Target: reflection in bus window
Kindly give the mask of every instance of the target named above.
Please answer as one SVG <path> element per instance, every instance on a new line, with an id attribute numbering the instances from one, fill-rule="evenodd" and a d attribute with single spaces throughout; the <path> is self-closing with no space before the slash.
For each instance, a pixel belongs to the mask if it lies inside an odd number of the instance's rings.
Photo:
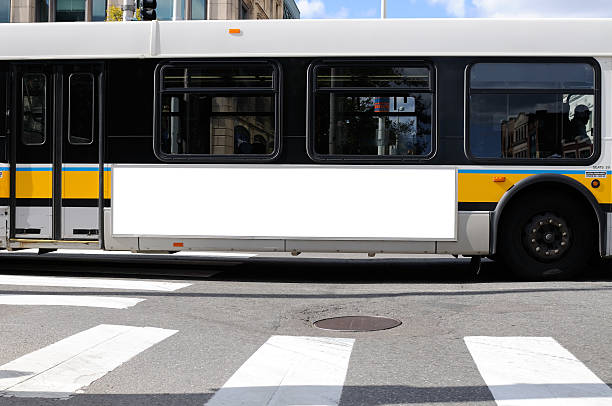
<path id="1" fill-rule="evenodd" d="M 492 158 L 573 158 L 578 156 L 578 150 L 583 150 L 581 157 L 585 155 L 584 149 L 588 149 L 587 157 L 591 156 L 593 149 L 593 95 L 576 96 L 567 94 L 511 94 L 507 95 L 491 94 L 479 94 L 470 96 L 470 129 L 471 151 L 474 156 Z"/>
<path id="2" fill-rule="evenodd" d="M 433 93 L 430 89 L 431 85 L 430 70 L 425 67 L 411 67 L 375 65 L 363 66 L 341 66 L 336 67 L 322 66 L 316 68 L 315 90 L 314 137 L 314 150 L 316 154 L 325 155 L 408 157 L 421 157 L 432 154 L 432 115 Z"/>
<path id="3" fill-rule="evenodd" d="M 205 94 L 193 93 L 186 93 L 178 95 L 163 94 L 161 110 L 161 151 L 166 154 L 185 154 L 196 155 L 273 154 L 275 127 L 274 122 L 274 96 L 229 96 L 217 97 Z"/>
<path id="4" fill-rule="evenodd" d="M 69 80 L 69 104 L 68 139 L 70 144 L 75 145 L 87 145 L 93 143 L 94 131 L 94 75 L 87 73 L 75 73 L 70 75 Z"/>
<path id="5" fill-rule="evenodd" d="M 384 97 L 364 96 L 316 95 L 316 110 L 320 113 L 315 116 L 316 140 L 315 151 L 319 154 L 359 155 L 422 156 L 431 154 L 431 114 L 432 94 L 406 93 L 402 96 Z"/>
<path id="6" fill-rule="evenodd" d="M 46 139 L 46 76 L 43 74 L 24 74 L 22 80 L 22 92 L 23 108 L 21 141 L 26 145 L 41 145 L 45 143 Z"/>
<path id="7" fill-rule="evenodd" d="M 502 64 L 497 82 L 492 72 L 496 64 L 486 64 L 486 70 L 476 64 L 472 70 L 471 78 L 482 89 L 474 89 L 474 82 L 470 82 L 469 111 L 469 144 L 471 155 L 480 158 L 508 158 L 541 159 L 550 158 L 583 159 L 591 157 L 594 152 L 595 105 L 593 68 L 589 65 L 581 64 L 560 64 L 559 70 L 552 64 L 547 64 L 549 76 L 544 75 L 541 64 Z M 522 82 L 511 83 L 512 75 L 505 65 L 519 65 L 514 68 L 524 73 L 533 65 L 535 74 L 522 76 Z M 533 90 L 536 85 L 541 86 L 548 85 L 551 87 Z M 577 88 L 568 89 L 570 85 Z"/>
<path id="8" fill-rule="evenodd" d="M 207 158 L 205 156 L 223 156 L 227 157 L 241 155 L 272 156 L 277 144 L 276 113 L 278 88 L 276 69 L 272 64 L 266 62 L 236 63 L 213 63 L 190 64 L 185 66 L 169 65 L 161 67 L 158 111 L 159 124 L 157 128 L 159 152 L 166 155 L 174 155 L 173 159 L 190 155 L 189 159 Z"/>
<path id="9" fill-rule="evenodd" d="M 162 85 L 164 90 L 172 89 L 195 88 L 253 88 L 272 89 L 274 85 L 274 71 L 272 66 L 266 64 L 252 65 L 244 65 L 236 64 L 232 65 L 224 64 L 220 64 L 210 65 L 207 64 L 199 66 L 177 67 L 164 67 L 162 71 L 163 80 Z"/>

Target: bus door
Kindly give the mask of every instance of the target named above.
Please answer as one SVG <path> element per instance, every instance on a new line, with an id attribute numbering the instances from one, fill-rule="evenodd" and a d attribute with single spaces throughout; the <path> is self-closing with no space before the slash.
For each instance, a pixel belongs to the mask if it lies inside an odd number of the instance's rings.
<path id="1" fill-rule="evenodd" d="M 13 111 L 11 115 L 13 127 L 11 178 L 15 180 L 11 185 L 11 237 L 18 238 L 60 240 L 97 240 L 99 225 L 99 147 L 102 64 L 72 63 L 68 65 L 60 64 L 13 64 Z"/>
<path id="2" fill-rule="evenodd" d="M 10 189 L 8 150 L 8 143 L 7 141 L 9 133 L 8 122 L 8 102 L 9 98 L 8 77 L 9 77 L 4 64 L 0 63 L 0 205 L 4 211 L 9 205 Z M 0 236 L 0 239 L 4 239 L 6 236 L 3 231 L 7 230 L 5 225 L 0 225 L 4 235 Z"/>

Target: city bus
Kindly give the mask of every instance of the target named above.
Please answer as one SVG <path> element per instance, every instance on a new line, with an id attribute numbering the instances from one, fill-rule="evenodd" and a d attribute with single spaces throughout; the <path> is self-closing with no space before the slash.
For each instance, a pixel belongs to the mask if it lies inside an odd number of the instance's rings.
<path id="1" fill-rule="evenodd" d="M 375 20 L 180 21 L 0 24 L 0 29 L 0 118 L 0 247 L 9 250 L 36 248 L 45 251 L 68 248 L 146 252 L 214 251 L 361 253 L 365 255 L 425 253 L 494 258 L 524 280 L 568 279 L 587 269 L 591 261 L 612 256 L 612 67 L 612 19 L 391 19 Z"/>

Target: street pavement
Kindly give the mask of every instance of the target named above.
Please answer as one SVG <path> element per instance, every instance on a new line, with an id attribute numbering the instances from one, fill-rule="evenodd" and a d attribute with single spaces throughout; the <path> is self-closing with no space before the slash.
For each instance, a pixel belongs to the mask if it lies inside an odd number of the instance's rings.
<path id="1" fill-rule="evenodd" d="M 606 263 L 575 282 L 516 283 L 494 262 L 486 261 L 477 276 L 468 259 L 447 257 L 362 258 L 353 256 L 267 257 L 247 255 L 212 255 L 207 257 L 165 256 L 18 255 L 0 254 L 0 405 L 345 405 L 525 405 L 612 405 L 612 347 L 612 272 Z M 339 332 L 313 328 L 313 322 L 333 316 L 382 316 L 401 320 L 400 327 L 378 332 Z"/>

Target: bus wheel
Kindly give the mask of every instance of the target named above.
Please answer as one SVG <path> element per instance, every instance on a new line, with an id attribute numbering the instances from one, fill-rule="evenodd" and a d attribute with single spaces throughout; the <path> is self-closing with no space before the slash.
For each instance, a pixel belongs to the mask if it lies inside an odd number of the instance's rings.
<path id="1" fill-rule="evenodd" d="M 594 232 L 596 228 L 590 215 L 590 208 L 574 196 L 551 193 L 544 195 L 518 197 L 504 213 L 500 223 L 499 236 L 499 255 L 506 266 L 518 277 L 525 280 L 550 280 L 571 278 L 585 269 L 594 252 L 594 244 L 596 240 Z"/>

